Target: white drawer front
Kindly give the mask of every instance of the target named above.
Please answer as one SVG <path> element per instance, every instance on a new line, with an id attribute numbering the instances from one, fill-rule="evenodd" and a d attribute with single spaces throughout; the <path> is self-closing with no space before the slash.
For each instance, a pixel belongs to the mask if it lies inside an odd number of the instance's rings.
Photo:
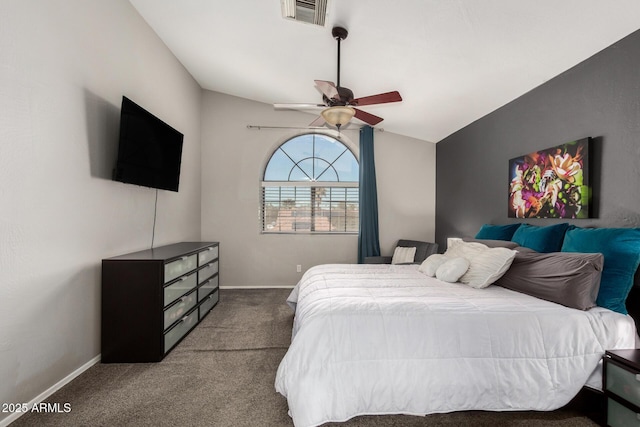
<path id="1" fill-rule="evenodd" d="M 607 424 L 612 427 L 631 426 L 640 426 L 640 415 L 610 398 L 607 398 Z"/>
<path id="2" fill-rule="evenodd" d="M 210 247 L 198 253 L 198 266 L 202 266 L 218 258 L 218 247 L 216 246 L 214 247 Z"/>
<path id="3" fill-rule="evenodd" d="M 198 289 L 198 301 L 202 300 L 206 297 L 214 290 L 218 288 L 218 276 L 216 275 L 203 283 Z"/>
<path id="4" fill-rule="evenodd" d="M 218 301 L 219 299 L 219 293 L 217 289 L 216 291 L 211 294 L 199 307 L 199 318 L 202 319 L 213 307 Z"/>
<path id="5" fill-rule="evenodd" d="M 198 321 L 198 310 L 196 309 L 191 313 L 187 316 L 186 316 L 169 331 L 164 334 L 164 353 L 168 352 L 183 336 L 187 334 Z"/>
<path id="6" fill-rule="evenodd" d="M 164 329 L 166 329 L 178 320 L 182 318 L 185 314 L 195 306 L 197 302 L 197 292 L 194 291 L 189 294 L 184 296 L 175 304 L 168 308 L 164 312 Z"/>
<path id="7" fill-rule="evenodd" d="M 167 306 L 180 297 L 197 286 L 197 275 L 195 272 L 191 274 L 182 278 L 178 281 L 164 288 L 164 306 Z"/>
<path id="8" fill-rule="evenodd" d="M 165 283 L 169 282 L 180 276 L 189 272 L 197 267 L 197 253 L 189 256 L 185 256 L 178 260 L 165 264 Z"/>
<path id="9" fill-rule="evenodd" d="M 218 261 L 213 261 L 205 266 L 198 270 L 198 284 L 202 283 L 218 272 Z"/>
<path id="10" fill-rule="evenodd" d="M 640 376 L 626 370 L 612 363 L 607 363 L 606 385 L 606 389 L 621 397 L 637 406 L 640 406 Z"/>

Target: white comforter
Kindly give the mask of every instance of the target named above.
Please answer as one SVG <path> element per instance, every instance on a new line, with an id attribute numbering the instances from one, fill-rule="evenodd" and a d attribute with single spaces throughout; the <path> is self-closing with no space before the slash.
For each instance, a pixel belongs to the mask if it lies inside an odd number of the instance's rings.
<path id="1" fill-rule="evenodd" d="M 276 390 L 287 398 L 291 416 L 296 426 L 316 426 L 329 421 L 343 421 L 362 414 L 421 414 L 467 410 L 552 410 L 567 404 L 587 382 L 597 368 L 605 349 L 635 348 L 635 325 L 630 317 L 597 307 L 585 312 L 568 308 L 496 286 L 477 290 L 462 284 L 442 282 L 419 273 L 416 266 L 364 265 L 324 265 L 308 269 L 287 300 L 296 310 L 291 346 L 280 364 L 275 381 Z"/>

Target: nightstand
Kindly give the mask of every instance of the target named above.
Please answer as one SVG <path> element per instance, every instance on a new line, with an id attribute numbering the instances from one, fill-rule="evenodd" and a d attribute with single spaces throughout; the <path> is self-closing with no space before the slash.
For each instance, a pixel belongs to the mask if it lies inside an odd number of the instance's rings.
<path id="1" fill-rule="evenodd" d="M 640 349 L 632 349 L 628 350 L 614 350 L 606 351 L 604 359 L 603 382 L 603 388 L 607 401 L 607 425 L 612 427 L 625 426 L 640 426 Z"/>

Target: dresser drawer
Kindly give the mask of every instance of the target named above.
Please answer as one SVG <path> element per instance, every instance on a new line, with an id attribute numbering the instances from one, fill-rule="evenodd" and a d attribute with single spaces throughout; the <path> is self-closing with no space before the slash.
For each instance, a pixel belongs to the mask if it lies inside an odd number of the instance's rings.
<path id="1" fill-rule="evenodd" d="M 198 310 L 196 309 L 189 314 L 185 316 L 176 324 L 168 331 L 164 335 L 164 352 L 167 352 L 185 335 L 195 326 L 199 319 L 198 314 Z"/>
<path id="2" fill-rule="evenodd" d="M 608 397 L 607 402 L 607 425 L 612 427 L 631 426 L 640 426 L 640 414 L 637 413 L 614 400 Z"/>
<path id="3" fill-rule="evenodd" d="M 198 266 L 202 266 L 218 258 L 218 247 L 216 246 L 214 247 L 210 247 L 198 253 Z"/>
<path id="4" fill-rule="evenodd" d="M 199 307 L 199 318 L 202 319 L 215 305 L 219 300 L 219 291 L 217 290 L 210 294 L 209 296 Z"/>
<path id="5" fill-rule="evenodd" d="M 164 270 L 165 284 L 184 274 L 189 272 L 197 267 L 197 254 L 192 254 L 194 255 L 185 256 L 177 260 L 168 263 L 164 265 Z"/>
<path id="6" fill-rule="evenodd" d="M 198 301 L 202 300 L 206 297 L 214 290 L 218 288 L 218 276 L 216 275 L 203 283 L 198 289 Z"/>
<path id="7" fill-rule="evenodd" d="M 213 261 L 198 270 L 198 284 L 202 283 L 218 272 L 218 261 Z"/>
<path id="8" fill-rule="evenodd" d="M 164 290 L 164 297 L 163 299 L 165 307 L 170 304 L 178 298 L 182 296 L 189 291 L 193 289 L 197 286 L 197 274 L 195 272 L 191 274 L 182 278 L 174 283 L 165 287 Z"/>
<path id="9" fill-rule="evenodd" d="M 640 406 L 640 375 L 625 369 L 612 362 L 608 361 L 606 369 L 606 381 L 605 388 L 610 392 L 632 403 L 637 406 Z"/>
<path id="10" fill-rule="evenodd" d="M 197 292 L 193 290 L 190 294 L 182 296 L 176 303 L 172 305 L 164 311 L 164 329 L 166 329 L 174 323 L 181 318 L 195 306 L 197 302 Z"/>

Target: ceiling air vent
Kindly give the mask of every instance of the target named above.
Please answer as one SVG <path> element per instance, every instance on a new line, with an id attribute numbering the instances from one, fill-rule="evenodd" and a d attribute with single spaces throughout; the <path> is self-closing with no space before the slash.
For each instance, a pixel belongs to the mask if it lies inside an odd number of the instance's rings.
<path id="1" fill-rule="evenodd" d="M 324 26 L 326 16 L 328 0 L 281 0 L 281 4 L 282 14 L 284 18 L 313 24 L 315 25 Z"/>

